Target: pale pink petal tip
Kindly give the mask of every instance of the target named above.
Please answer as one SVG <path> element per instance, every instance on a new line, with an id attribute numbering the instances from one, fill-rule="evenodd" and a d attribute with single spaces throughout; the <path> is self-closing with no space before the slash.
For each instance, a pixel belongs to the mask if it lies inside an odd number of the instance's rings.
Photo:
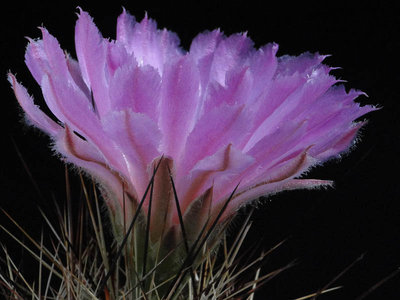
<path id="1" fill-rule="evenodd" d="M 173 178 L 185 218 L 196 215 L 202 219 L 215 215 L 239 182 L 239 187 L 225 215 L 234 214 L 237 208 L 261 196 L 266 196 L 285 190 L 331 186 L 331 181 L 301 178 L 307 170 L 349 150 L 357 139 L 358 133 L 364 122 L 355 122 L 362 116 L 379 108 L 367 105 L 361 106 L 354 101 L 362 92 L 352 90 L 348 92 L 330 72 L 335 69 L 323 63 L 327 55 L 306 52 L 298 56 L 277 56 L 278 46 L 275 42 L 256 50 L 247 33 L 225 36 L 219 29 L 199 34 L 192 42 L 188 52 L 180 48 L 178 36 L 171 31 L 158 29 L 156 22 L 146 16 L 139 22 L 124 9 L 118 18 L 116 41 L 104 38 L 88 13 L 79 8 L 75 31 L 76 60 L 65 54 L 58 42 L 46 29 L 42 28 L 42 39 L 29 39 L 25 57 L 26 63 L 34 78 L 40 85 L 47 105 L 61 125 L 45 114 L 35 104 L 24 87 L 18 83 L 11 73 L 8 77 L 16 97 L 30 123 L 52 136 L 56 143 L 56 149 L 71 163 L 86 170 L 100 181 L 105 195 L 113 209 L 121 206 L 124 188 L 132 201 L 132 209 L 141 198 L 152 175 L 154 165 L 164 154 L 165 160 L 159 173 Z M 168 209 L 171 193 L 170 182 L 158 174 L 154 189 L 159 210 L 155 215 L 152 238 L 157 238 L 163 228 L 163 218 L 167 212 L 166 226 L 175 226 L 178 219 L 176 211 Z M 193 212 L 194 202 L 205 201 L 202 212 Z M 190 229 L 198 232 L 197 226 Z"/>
<path id="2" fill-rule="evenodd" d="M 33 99 L 28 93 L 26 89 L 18 82 L 13 74 L 9 73 L 8 75 L 8 79 L 12 86 L 15 95 L 19 103 L 23 110 L 24 110 L 27 122 L 39 128 L 48 134 L 52 136 L 57 134 L 61 128 L 61 127 L 44 113 L 38 106 L 34 104 Z"/>

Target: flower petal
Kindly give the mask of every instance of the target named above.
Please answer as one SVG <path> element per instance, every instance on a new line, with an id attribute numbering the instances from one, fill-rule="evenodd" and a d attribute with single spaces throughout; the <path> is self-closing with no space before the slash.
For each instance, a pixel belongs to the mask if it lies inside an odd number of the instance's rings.
<path id="1" fill-rule="evenodd" d="M 132 185 L 128 182 L 124 183 L 118 173 L 110 169 L 100 153 L 88 142 L 83 140 L 77 136 L 69 129 L 67 124 L 62 132 L 55 140 L 54 148 L 65 157 L 67 161 L 82 168 L 95 177 L 103 186 L 107 187 L 106 191 L 107 195 L 106 199 L 109 206 L 114 210 L 120 209 L 122 211 L 124 206 L 128 211 L 131 204 L 127 200 L 124 204 L 124 199 L 128 200 L 129 197 L 124 198 L 123 191 L 124 191 L 131 195 L 131 198 L 136 197 L 136 193 Z"/>
<path id="2" fill-rule="evenodd" d="M 123 111 L 116 111 L 105 116 L 102 120 L 102 125 L 105 132 L 108 136 L 108 140 L 113 140 L 116 149 L 121 153 L 127 167 L 127 173 L 124 174 L 136 188 L 139 197 L 142 197 L 150 179 L 148 172 L 148 167 L 154 159 L 160 155 L 158 147 L 161 135 L 155 123 L 150 118 L 145 115 L 135 113 L 129 110 Z"/>
<path id="3" fill-rule="evenodd" d="M 217 151 L 231 143 L 235 146 L 240 145 L 243 140 L 247 137 L 252 124 L 250 115 L 245 112 L 243 105 L 236 105 L 232 106 L 226 105 L 222 105 L 202 116 L 189 136 L 186 143 L 185 150 L 182 160 L 177 167 L 178 176 L 185 176 L 195 165 L 199 161 L 208 156 L 213 155 Z"/>
<path id="4" fill-rule="evenodd" d="M 67 57 L 67 64 L 69 72 L 73 80 L 78 88 L 84 93 L 88 100 L 92 96 L 90 91 L 83 80 L 82 75 L 79 64 L 77 61 L 68 56 Z"/>
<path id="5" fill-rule="evenodd" d="M 176 159 L 180 156 L 186 141 L 187 136 L 194 126 L 199 107 L 199 74 L 197 69 L 190 56 L 185 56 L 177 61 L 167 65 L 162 77 L 160 105 L 160 115 L 158 124 L 163 134 L 162 144 L 161 145 L 163 153 Z"/>
<path id="6" fill-rule="evenodd" d="M 236 104 L 244 104 L 248 101 L 251 102 L 252 87 L 253 83 L 253 78 L 247 66 L 242 68 L 238 68 L 227 72 L 226 77 L 226 82 L 224 87 L 218 84 L 213 84 L 209 90 L 206 100 L 204 109 L 204 113 L 208 113 L 215 108 L 223 104 L 233 105 Z"/>
<path id="7" fill-rule="evenodd" d="M 93 111 L 88 100 L 81 90 L 76 88 L 61 78 L 44 76 L 41 84 L 44 97 L 48 106 L 60 121 L 69 125 L 71 129 L 77 132 L 95 145 L 107 160 L 108 164 L 114 169 L 123 172 L 127 170 L 120 153 L 114 149 L 112 143 L 107 137 L 103 131 L 100 122 Z"/>
<path id="8" fill-rule="evenodd" d="M 264 136 L 272 132 L 275 128 L 280 126 L 289 120 L 291 120 L 310 106 L 333 85 L 337 81 L 334 77 L 329 75 L 329 69 L 323 67 L 313 71 L 304 84 L 300 86 L 275 108 L 258 127 L 254 132 L 244 148 L 246 151 L 250 149 Z"/>
<path id="9" fill-rule="evenodd" d="M 374 106 L 365 106 L 361 107 L 352 100 L 363 93 L 352 90 L 347 94 L 343 86 L 330 88 L 331 89 L 316 101 L 317 102 L 295 118 L 307 118 L 307 132 L 299 144 L 303 146 L 312 144 L 316 145 L 310 151 L 311 156 L 318 157 L 323 160 L 329 157 L 322 158 L 319 154 L 327 150 L 330 146 L 335 144 L 342 139 L 342 147 L 332 149 L 336 155 L 348 148 L 355 136 L 357 131 L 361 126 L 355 126 L 352 121 L 371 111 L 376 110 Z M 348 141 L 347 146 L 344 145 L 345 141 Z M 343 140 L 344 136 L 348 136 Z"/>
<path id="10" fill-rule="evenodd" d="M 37 40 L 35 41 L 30 39 L 26 52 L 25 57 L 25 61 L 29 69 L 37 82 L 40 84 L 44 75 L 50 73 L 56 73 L 63 77 L 68 81 L 70 77 L 67 66 L 66 62 L 66 58 L 64 53 L 61 48 L 56 38 L 55 38 L 44 28 L 40 28 L 42 32 L 42 40 Z"/>
<path id="11" fill-rule="evenodd" d="M 254 184 L 240 188 L 237 190 L 229 204 L 225 214 L 225 218 L 231 214 L 242 205 L 245 204 L 262 196 L 267 196 L 281 191 L 285 189 L 285 185 L 289 183 L 293 178 L 300 175 L 316 163 L 316 160 L 308 155 L 309 147 L 295 155 L 285 161 L 283 161 L 274 167 L 265 172 L 259 178 L 254 180 Z M 225 197 L 219 199 L 222 199 L 215 208 L 217 210 L 225 201 L 226 197 L 231 193 L 227 193 Z M 323 185 L 329 184 L 329 182 L 323 181 Z M 303 187 L 307 187 L 306 183 Z M 299 188 L 303 186 L 298 185 Z"/>
<path id="12" fill-rule="evenodd" d="M 284 159 L 309 147 L 311 144 L 305 145 L 301 144 L 302 139 L 306 133 L 307 126 L 307 122 L 288 122 L 271 134 L 268 134 L 257 143 L 251 150 L 245 153 L 255 158 L 255 163 L 243 172 L 243 179 L 242 183 L 246 185 L 247 184 L 254 181 L 261 174 L 269 173 L 272 167 Z M 263 177 L 266 175 L 261 175 Z"/>
<path id="13" fill-rule="evenodd" d="M 330 55 L 321 55 L 318 53 L 314 53 L 306 52 L 298 56 L 292 56 L 286 55 L 279 57 L 279 62 L 277 71 L 275 76 L 278 77 L 285 76 L 289 76 L 296 73 L 303 74 L 307 74 L 312 69 L 318 66 L 325 58 Z"/>
<path id="14" fill-rule="evenodd" d="M 190 47 L 189 53 L 197 62 L 203 58 L 211 54 L 212 55 L 220 42 L 224 37 L 222 32 L 218 29 L 211 31 L 207 31 L 203 33 L 197 35 L 193 40 Z"/>
<path id="15" fill-rule="evenodd" d="M 18 83 L 14 75 L 10 73 L 8 75 L 8 79 L 12 86 L 15 95 L 20 105 L 24 111 L 28 121 L 33 125 L 36 126 L 48 134 L 52 136 L 56 135 L 63 128 L 55 122 L 44 113 L 38 106 L 34 104 L 33 99 L 28 93 L 26 89 L 22 85 Z"/>
<path id="16" fill-rule="evenodd" d="M 162 75 L 165 63 L 176 59 L 182 55 L 182 52 L 179 47 L 179 39 L 176 34 L 166 30 L 157 30 L 157 26 L 156 22 L 148 18 L 146 13 L 144 18 L 140 23 L 136 23 L 133 17 L 124 9 L 123 12 L 118 19 L 117 30 L 117 41 L 123 43 L 129 53 L 134 53 L 136 59 L 140 66 L 149 65 L 158 70 Z"/>
<path id="17" fill-rule="evenodd" d="M 352 125 L 347 129 L 340 130 L 335 130 L 334 134 L 329 134 L 329 139 L 324 143 L 318 144 L 316 148 L 311 152 L 313 156 L 317 158 L 322 161 L 324 161 L 330 158 L 334 157 L 343 152 L 347 150 L 353 143 L 359 130 L 365 123 L 358 123 L 354 125 Z"/>
<path id="18" fill-rule="evenodd" d="M 268 44 L 257 51 L 250 59 L 249 66 L 250 64 L 250 69 L 253 79 L 253 84 L 252 88 L 254 95 L 250 98 L 256 98 L 260 94 L 271 84 L 273 76 L 274 76 L 278 66 L 278 60 L 276 56 L 279 46 L 273 42 L 272 44 Z"/>
<path id="19" fill-rule="evenodd" d="M 160 93 L 161 79 L 157 71 L 150 66 L 138 67 L 128 65 L 120 68 L 116 71 L 110 83 L 110 101 L 112 101 L 112 110 L 118 111 L 130 109 L 134 112 L 144 114 L 151 118 L 154 122 L 157 122 L 159 109 L 158 104 L 160 100 Z"/>
<path id="20" fill-rule="evenodd" d="M 105 74 L 105 78 L 108 83 L 113 77 L 115 72 L 120 68 L 124 66 L 136 66 L 137 63 L 133 55 L 127 53 L 126 49 L 122 44 L 117 41 L 105 42 L 106 52 L 106 58 L 105 71 L 104 69 Z"/>
<path id="21" fill-rule="evenodd" d="M 244 34 L 235 34 L 221 40 L 218 44 L 213 54 L 213 58 L 212 63 L 210 67 L 209 75 L 210 81 L 215 81 L 224 87 L 226 83 L 226 75 L 229 71 L 241 66 L 253 50 L 253 42 Z"/>
<path id="22" fill-rule="evenodd" d="M 99 116 L 102 116 L 110 110 L 110 102 L 108 96 L 108 83 L 105 74 L 107 58 L 107 46 L 106 42 L 93 22 L 93 20 L 88 13 L 80 10 L 79 18 L 76 24 L 75 31 L 75 47 L 83 79 L 86 84 L 93 94 L 94 101 L 94 105 Z"/>
<path id="23" fill-rule="evenodd" d="M 254 158 L 243 153 L 230 144 L 221 149 L 213 155 L 206 158 L 198 162 L 188 176 L 183 179 L 179 186 L 181 206 L 184 211 L 191 204 L 189 203 L 201 195 L 204 191 L 213 186 L 213 198 L 217 199 L 223 192 L 231 187 L 233 188 L 239 182 L 241 173 L 254 162 Z"/>
<path id="24" fill-rule="evenodd" d="M 118 41 L 125 45 L 125 47 L 129 47 L 130 40 L 134 33 L 134 27 L 136 23 L 134 16 L 130 15 L 123 7 L 123 11 L 117 20 L 117 41 Z"/>

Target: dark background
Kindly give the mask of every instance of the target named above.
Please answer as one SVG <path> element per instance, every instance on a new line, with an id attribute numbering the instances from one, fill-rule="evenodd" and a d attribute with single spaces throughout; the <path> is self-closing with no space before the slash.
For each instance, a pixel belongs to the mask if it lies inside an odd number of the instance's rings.
<path id="1" fill-rule="evenodd" d="M 255 299 L 292 299 L 314 292 L 326 284 L 364 253 L 364 257 L 332 285 L 344 287 L 319 299 L 354 299 L 400 267 L 400 256 L 399 153 L 400 87 L 399 58 L 400 11 L 385 1 L 368 4 L 356 5 L 349 1 L 346 5 L 313 3 L 290 4 L 285 1 L 271 4 L 267 1 L 192 2 L 163 4 L 149 1 L 111 1 L 90 3 L 83 1 L 31 2 L 8 1 L 9 7 L 2 10 L 0 71 L 2 148 L 1 163 L 1 193 L 0 206 L 6 210 L 34 236 L 39 237 L 43 222 L 36 208 L 37 204 L 51 208 L 53 199 L 60 203 L 65 199 L 64 166 L 52 153 L 48 146 L 48 137 L 23 125 L 21 121 L 21 112 L 6 79 L 6 72 L 11 69 L 40 104 L 41 93 L 23 62 L 27 36 L 34 38 L 41 36 L 37 26 L 44 25 L 59 41 L 62 47 L 74 56 L 73 35 L 78 5 L 91 14 L 104 37 L 115 38 L 115 22 L 123 6 L 141 21 L 146 10 L 149 16 L 157 21 L 160 29 L 165 27 L 179 34 L 183 48 L 188 49 L 191 40 L 201 31 L 219 28 L 227 34 L 246 31 L 257 47 L 273 41 L 281 45 L 278 54 L 297 55 L 307 51 L 333 55 L 324 62 L 329 65 L 343 68 L 333 72 L 336 76 L 347 81 L 346 87 L 359 89 L 367 93 L 369 97 L 359 97 L 360 103 L 377 105 L 384 108 L 364 117 L 370 121 L 361 131 L 361 141 L 350 154 L 312 170 L 306 177 L 335 180 L 335 189 L 285 192 L 263 201 L 253 216 L 254 223 L 246 245 L 250 248 L 258 244 L 267 250 L 284 239 L 289 238 L 268 260 L 264 268 L 265 273 L 296 259 L 297 265 L 278 276 L 261 288 Z M 383 284 L 365 299 L 400 299 L 400 273 Z M 39 188 L 39 194 L 24 168 L 13 143 L 17 146 Z M 1 231 L 0 243 L 5 243 L 17 257 L 20 250 Z M 79 181 L 73 175 L 72 184 L 79 192 Z M 12 227 L 2 214 L 0 224 Z"/>

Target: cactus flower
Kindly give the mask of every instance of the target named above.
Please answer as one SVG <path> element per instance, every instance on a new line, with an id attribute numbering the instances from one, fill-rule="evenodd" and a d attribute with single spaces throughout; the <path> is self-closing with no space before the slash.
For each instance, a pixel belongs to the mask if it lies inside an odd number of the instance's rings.
<path id="1" fill-rule="evenodd" d="M 104 39 L 88 13 L 80 10 L 75 30 L 76 60 L 62 50 L 57 40 L 45 28 L 41 28 L 42 39 L 29 40 L 24 60 L 34 78 L 41 87 L 44 99 L 53 116 L 48 116 L 37 106 L 25 88 L 9 73 L 9 81 L 29 123 L 47 133 L 53 140 L 54 149 L 68 162 L 84 170 L 97 180 L 110 211 L 118 219 L 123 207 L 127 216 L 132 216 L 146 189 L 156 164 L 163 158 L 154 180 L 150 233 L 153 242 L 179 224 L 170 177 L 172 176 L 182 213 L 189 235 L 198 233 L 206 219 L 216 214 L 235 188 L 239 184 L 221 220 L 228 218 L 241 206 L 255 199 L 285 190 L 329 185 L 331 181 L 299 178 L 311 167 L 336 157 L 352 145 L 363 122 L 354 122 L 357 118 L 375 109 L 371 106 L 361 106 L 353 100 L 363 92 L 354 90 L 346 91 L 341 82 L 329 73 L 333 68 L 322 63 L 326 56 L 318 54 L 305 53 L 299 56 L 277 56 L 278 44 L 272 43 L 255 50 L 251 40 L 244 34 L 235 34 L 227 37 L 219 30 L 201 33 L 192 42 L 188 52 L 180 48 L 177 35 L 165 29 L 158 30 L 155 22 L 146 16 L 138 23 L 125 9 L 118 18 L 116 40 Z M 143 205 L 144 212 L 149 204 L 148 198 Z"/>

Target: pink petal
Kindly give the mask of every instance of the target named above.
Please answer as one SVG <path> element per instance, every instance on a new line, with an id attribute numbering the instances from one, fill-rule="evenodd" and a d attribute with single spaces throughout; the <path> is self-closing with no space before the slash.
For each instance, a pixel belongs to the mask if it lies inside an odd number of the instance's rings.
<path id="1" fill-rule="evenodd" d="M 215 50 L 220 42 L 224 37 L 220 30 L 218 29 L 209 32 L 205 32 L 197 35 L 193 40 L 191 44 L 189 52 L 196 61 L 198 61 L 204 57 L 214 53 Z"/>
<path id="2" fill-rule="evenodd" d="M 47 104 L 51 110 L 60 121 L 69 125 L 74 130 L 95 144 L 107 159 L 108 163 L 115 169 L 123 172 L 126 168 L 125 164 L 122 160 L 121 154 L 113 148 L 103 131 L 99 120 L 93 111 L 89 101 L 80 89 L 75 88 L 62 78 L 51 78 L 44 75 L 42 82 L 42 91 Z"/>
<path id="3" fill-rule="evenodd" d="M 254 130 L 260 127 L 262 123 L 284 103 L 290 95 L 300 90 L 312 73 L 313 69 L 318 67 L 322 61 L 326 57 L 318 54 L 305 53 L 297 57 L 290 56 L 286 55 L 278 58 L 278 65 L 273 65 L 275 72 L 270 83 L 265 85 L 265 89 L 252 106 L 255 113 L 254 118 Z M 249 150 L 254 143 L 254 139 L 253 142 L 247 146 Z M 271 52 L 274 53 L 274 47 L 272 46 Z M 259 129 L 261 133 L 264 130 Z"/>
<path id="4" fill-rule="evenodd" d="M 295 73 L 309 73 L 309 70 L 314 68 L 318 66 L 328 55 L 321 55 L 318 53 L 311 53 L 307 52 L 297 56 L 292 56 L 286 55 L 279 57 L 279 61 L 278 68 L 276 73 L 276 77 L 289 76 Z"/>
<path id="5" fill-rule="evenodd" d="M 55 149 L 65 157 L 67 161 L 82 168 L 92 175 L 107 188 L 108 197 L 105 199 L 108 201 L 108 205 L 114 210 L 121 209 L 126 205 L 128 210 L 129 200 L 123 203 L 123 199 L 130 199 L 128 198 L 124 198 L 123 193 L 123 188 L 134 198 L 136 193 L 130 183 L 123 183 L 120 176 L 114 171 L 110 170 L 110 169 L 100 153 L 88 142 L 81 139 L 72 132 L 66 124 L 65 128 L 55 140 Z M 117 199 L 117 203 L 113 202 Z"/>
<path id="6" fill-rule="evenodd" d="M 275 79 L 269 84 L 263 92 L 252 105 L 250 108 L 254 111 L 254 131 L 281 105 L 286 101 L 287 97 L 302 86 L 306 80 L 303 76 L 298 73 L 293 74 L 293 75 L 285 77 L 280 77 Z"/>
<path id="7" fill-rule="evenodd" d="M 266 136 L 255 145 L 247 154 L 254 158 L 254 163 L 250 165 L 240 173 L 241 178 L 240 182 L 242 186 L 252 185 L 256 182 L 264 181 L 272 176 L 276 177 L 275 173 L 283 170 L 302 153 L 305 153 L 309 156 L 308 161 L 311 162 L 311 156 L 307 154 L 311 153 L 312 145 L 307 145 L 302 148 L 300 143 L 306 132 L 306 122 L 300 123 L 288 122 L 285 126 L 275 132 L 271 135 Z M 224 190 L 224 194 L 229 194 L 234 189 L 231 186 L 230 190 Z M 317 163 L 314 158 L 314 163 Z"/>
<path id="8" fill-rule="evenodd" d="M 25 56 L 25 61 L 29 69 L 37 82 L 40 84 L 44 75 L 48 73 L 53 72 L 65 77 L 68 80 L 70 77 L 67 66 L 66 62 L 66 58 L 64 53 L 60 47 L 58 42 L 45 28 L 41 28 L 43 40 L 30 40 L 30 43 L 28 44 Z"/>
<path id="9" fill-rule="evenodd" d="M 161 145 L 163 153 L 172 157 L 175 159 L 179 157 L 185 144 L 187 136 L 194 126 L 199 107 L 199 74 L 197 69 L 190 56 L 185 56 L 177 61 L 167 65 L 162 77 L 160 105 L 160 115 L 158 124 L 163 134 L 162 144 Z"/>
<path id="10" fill-rule="evenodd" d="M 76 89 L 63 80 L 64 78 L 51 77 L 44 75 L 41 84 L 43 93 L 46 103 L 55 116 L 62 122 L 64 123 L 68 122 L 72 124 L 74 130 L 80 131 L 78 133 L 90 132 L 93 128 L 87 128 L 89 124 L 96 122 L 96 119 L 88 98 L 83 94 L 81 90 Z"/>
<path id="11" fill-rule="evenodd" d="M 274 133 L 267 135 L 258 142 L 247 154 L 255 158 L 256 163 L 244 173 L 244 183 L 252 181 L 261 173 L 269 172 L 268 170 L 284 158 L 289 157 L 300 150 L 302 150 L 309 147 L 310 145 L 303 146 L 301 142 L 306 132 L 307 124 L 306 122 L 297 123 L 295 122 L 288 122 L 281 127 L 277 129 Z"/>
<path id="12" fill-rule="evenodd" d="M 199 70 L 202 90 L 202 94 L 206 94 L 207 86 L 210 80 L 211 70 L 212 65 L 214 57 L 214 52 L 220 41 L 224 38 L 222 33 L 218 29 L 211 32 L 207 32 L 197 35 L 194 39 L 191 44 L 189 53 L 193 58 Z"/>
<path id="13" fill-rule="evenodd" d="M 352 145 L 356 137 L 359 130 L 365 123 L 358 123 L 351 126 L 346 130 L 336 131 L 334 135 L 329 138 L 328 142 L 319 144 L 313 151 L 312 154 L 316 157 L 322 161 L 324 161 L 330 158 L 334 157 L 343 152 L 347 150 Z"/>
<path id="14" fill-rule="evenodd" d="M 120 68 L 116 71 L 110 83 L 110 100 L 112 103 L 112 109 L 117 111 L 121 110 L 132 109 L 133 112 L 142 113 L 146 115 L 156 122 L 158 118 L 158 104 L 160 100 L 160 91 L 161 79 L 157 71 L 150 66 L 138 67 L 128 65 Z"/>
<path id="15" fill-rule="evenodd" d="M 106 43 L 107 52 L 106 56 L 105 77 L 108 83 L 113 77 L 115 72 L 120 68 L 126 66 L 136 66 L 137 64 L 136 60 L 132 55 L 128 54 L 124 46 L 120 43 L 115 41 L 110 41 L 112 42 Z"/>
<path id="16" fill-rule="evenodd" d="M 212 63 L 210 67 L 210 80 L 215 81 L 225 87 L 226 81 L 226 75 L 228 71 L 233 69 L 240 65 L 247 57 L 252 50 L 252 41 L 244 34 L 236 34 L 228 37 L 220 41 L 213 55 L 213 59 Z"/>
<path id="17" fill-rule="evenodd" d="M 344 118 L 341 118 L 341 121 L 336 123 L 339 124 L 340 122 L 347 123 L 352 122 L 357 116 L 352 113 L 354 110 L 352 107 L 356 106 L 357 109 L 355 110 L 358 114 L 364 110 L 359 110 L 359 107 L 355 104 L 353 100 L 364 93 L 353 90 L 347 93 L 342 85 L 339 86 L 333 86 L 325 93 L 321 96 L 311 105 L 310 105 L 304 110 L 296 116 L 296 119 L 305 119 L 305 118 L 309 120 L 310 130 L 314 127 L 326 123 L 326 120 L 338 114 L 344 117 L 348 115 L 348 120 L 344 122 Z"/>
<path id="18" fill-rule="evenodd" d="M 184 178 L 182 182 L 179 183 L 178 187 L 181 194 L 179 198 L 181 202 L 183 211 L 185 210 L 193 199 L 195 199 L 201 195 L 204 191 L 213 186 L 215 200 L 219 197 L 223 191 L 232 187 L 232 190 L 241 178 L 237 177 L 248 167 L 254 162 L 254 158 L 244 154 L 239 150 L 236 149 L 230 144 L 221 149 L 213 155 L 206 158 L 198 162 L 188 176 Z"/>
<path id="19" fill-rule="evenodd" d="M 34 78 L 40 85 L 42 78 L 43 74 L 50 72 L 51 68 L 47 61 L 47 55 L 44 50 L 43 44 L 43 40 L 34 40 L 30 39 L 26 49 L 25 56 L 25 62 Z"/>
<path id="20" fill-rule="evenodd" d="M 102 120 L 102 125 L 109 139 L 114 141 L 114 147 L 120 151 L 127 167 L 127 173 L 124 174 L 136 188 L 139 197 L 142 197 L 148 184 L 150 178 L 148 172 L 148 167 L 154 159 L 160 155 L 157 149 L 161 138 L 161 135 L 155 123 L 150 118 L 145 115 L 135 113 L 129 110 L 123 111 L 116 111 L 106 116 Z"/>
<path id="21" fill-rule="evenodd" d="M 267 180 L 271 182 L 279 181 L 283 178 L 288 178 L 290 174 L 290 176 L 295 177 L 299 176 L 306 171 L 311 167 L 319 163 L 318 159 L 314 158 L 309 154 L 314 145 L 309 146 L 295 151 L 290 151 L 285 154 L 287 155 L 282 155 L 266 168 L 262 169 L 262 171 L 258 173 L 256 177 L 252 176 L 251 182 L 255 183 L 262 182 Z M 246 180 L 246 185 L 250 183 Z"/>
<path id="22" fill-rule="evenodd" d="M 160 74 L 162 74 L 165 63 L 176 59 L 182 55 L 182 52 L 179 47 L 179 39 L 176 34 L 166 30 L 157 30 L 157 26 L 156 22 L 148 18 L 146 13 L 145 18 L 140 23 L 136 23 L 133 17 L 124 10 L 120 17 L 118 18 L 117 33 L 117 40 L 124 44 L 129 53 L 134 53 L 136 59 L 139 65 L 150 65 L 158 70 Z"/>
<path id="23" fill-rule="evenodd" d="M 222 104 L 234 105 L 235 104 L 245 104 L 247 101 L 251 103 L 251 96 L 253 89 L 252 87 L 253 83 L 253 78 L 250 72 L 248 66 L 240 69 L 235 69 L 226 73 L 226 83 L 224 87 L 218 84 L 213 84 L 209 90 L 204 106 L 204 113 L 207 113 Z"/>
<path id="24" fill-rule="evenodd" d="M 325 68 L 320 68 L 312 72 L 304 85 L 301 86 L 294 91 L 282 102 L 276 108 L 258 127 L 254 132 L 252 136 L 245 146 L 245 151 L 251 149 L 262 137 L 271 132 L 276 128 L 280 126 L 288 120 L 291 120 L 310 106 L 334 84 L 336 80 L 333 76 L 329 76 L 329 71 Z"/>
<path id="25" fill-rule="evenodd" d="M 68 70 L 72 78 L 76 85 L 85 95 L 89 100 L 91 96 L 92 95 L 90 91 L 83 80 L 82 75 L 79 64 L 77 61 L 68 56 L 67 58 L 67 62 Z"/>
<path id="26" fill-rule="evenodd" d="M 304 145 L 315 144 L 310 154 L 316 157 L 322 152 L 326 151 L 331 145 L 335 144 L 350 132 L 355 134 L 353 120 L 370 111 L 376 110 L 376 108 L 369 106 L 359 107 L 359 105 L 352 100 L 362 93 L 355 91 L 351 91 L 347 94 L 343 87 L 332 88 L 311 107 L 297 118 L 308 117 L 308 122 L 307 133 L 302 140 L 300 144 Z M 348 148 L 339 147 L 343 150 L 335 152 L 338 154 Z M 351 144 L 349 139 L 348 147 Z"/>
<path id="27" fill-rule="evenodd" d="M 122 14 L 118 17 L 117 22 L 117 41 L 118 41 L 125 45 L 125 47 L 129 47 L 130 40 L 131 38 L 134 34 L 134 27 L 136 23 L 135 18 L 131 15 L 123 8 L 123 10 Z"/>
<path id="28" fill-rule="evenodd" d="M 76 61 L 65 55 L 58 42 L 45 28 L 41 28 L 43 40 L 30 40 L 26 50 L 25 59 L 26 63 L 32 74 L 38 83 L 41 84 L 44 76 L 48 76 L 49 74 L 62 78 L 76 88 L 78 88 L 89 97 L 90 93 L 87 88 L 82 79 L 81 71 L 80 71 L 79 66 Z"/>
<path id="29" fill-rule="evenodd" d="M 231 214 L 242 205 L 262 196 L 267 196 L 271 194 L 274 194 L 285 189 L 286 185 L 289 184 L 292 179 L 300 175 L 316 162 L 314 158 L 310 157 L 307 153 L 310 149 L 306 149 L 286 161 L 283 161 L 273 169 L 266 171 L 264 175 L 259 178 L 254 180 L 254 184 L 240 188 L 237 191 L 230 202 L 227 210 L 224 216 L 228 216 Z M 230 193 L 227 193 L 225 197 L 219 202 L 219 206 L 214 206 L 216 211 L 226 200 Z M 316 184 L 320 183 L 327 186 L 330 182 L 325 181 L 313 182 Z M 309 183 L 305 182 L 305 186 L 297 185 L 297 187 L 306 187 L 310 186 L 315 187 Z"/>
<path id="30" fill-rule="evenodd" d="M 178 176 L 185 176 L 194 166 L 197 162 L 208 156 L 213 155 L 217 151 L 231 143 L 235 146 L 239 145 L 247 136 L 252 124 L 250 116 L 243 111 L 244 106 L 240 105 L 231 106 L 225 105 L 221 105 L 221 106 L 203 115 L 190 134 L 187 140 L 182 160 L 177 167 L 179 167 L 177 172 Z"/>
<path id="31" fill-rule="evenodd" d="M 271 81 L 277 69 L 278 64 L 278 60 L 276 54 L 279 48 L 277 44 L 273 43 L 272 44 L 268 44 L 257 51 L 250 59 L 250 69 L 253 79 L 253 83 L 252 90 L 254 94 L 252 98 L 258 97 L 271 83 Z"/>
<path id="32" fill-rule="evenodd" d="M 14 75 L 10 73 L 8 75 L 8 79 L 12 86 L 15 95 L 20 105 L 24 111 L 28 121 L 33 125 L 36 126 L 48 134 L 52 136 L 56 135 L 63 128 L 55 122 L 44 113 L 38 106 L 34 104 L 33 99 L 28 93 L 26 89 L 22 85 L 18 83 Z"/>
<path id="33" fill-rule="evenodd" d="M 79 18 L 76 24 L 75 31 L 75 42 L 76 52 L 84 81 L 93 94 L 94 101 L 94 105 L 98 114 L 101 116 L 107 113 L 110 108 L 110 103 L 108 95 L 108 83 L 105 74 L 107 58 L 107 45 L 94 23 L 91 17 L 84 11 L 80 10 Z"/>

